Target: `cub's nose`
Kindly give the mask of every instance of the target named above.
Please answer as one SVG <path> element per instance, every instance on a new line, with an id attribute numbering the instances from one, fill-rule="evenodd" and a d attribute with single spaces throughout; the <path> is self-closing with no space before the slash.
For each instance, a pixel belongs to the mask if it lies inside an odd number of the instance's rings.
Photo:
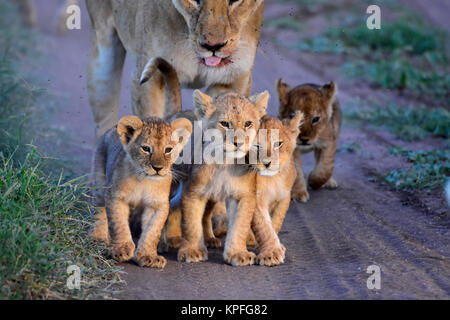
<path id="1" fill-rule="evenodd" d="M 307 145 L 309 141 L 309 139 L 306 139 L 300 138 L 300 140 L 303 145 Z"/>
<path id="2" fill-rule="evenodd" d="M 263 165 L 267 168 L 269 168 L 271 164 L 271 162 L 264 163 L 263 161 Z"/>
<path id="3" fill-rule="evenodd" d="M 240 143 L 234 142 L 235 147 L 238 149 L 240 149 L 244 144 L 245 143 Z"/>
<path id="4" fill-rule="evenodd" d="M 157 171 L 155 172 L 158 173 L 163 169 L 163 167 L 157 166 L 156 166 L 152 165 L 153 170 Z"/>
<path id="5" fill-rule="evenodd" d="M 209 51 L 214 52 L 218 51 L 222 48 L 226 46 L 228 42 L 227 42 L 212 44 L 205 42 L 201 43 L 200 42 L 200 46 Z"/>

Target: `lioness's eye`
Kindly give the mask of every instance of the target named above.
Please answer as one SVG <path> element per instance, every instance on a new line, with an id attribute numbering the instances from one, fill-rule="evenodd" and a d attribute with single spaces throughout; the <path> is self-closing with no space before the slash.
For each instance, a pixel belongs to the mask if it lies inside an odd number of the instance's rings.
<path id="1" fill-rule="evenodd" d="M 230 6 L 235 3 L 241 0 L 229 0 L 229 4 Z"/>
<path id="2" fill-rule="evenodd" d="M 222 126 L 225 128 L 230 128 L 230 123 L 225 121 L 221 121 L 220 124 Z"/>
<path id="3" fill-rule="evenodd" d="M 274 145 L 274 149 L 278 149 L 281 148 L 282 144 L 283 146 L 283 141 L 279 141 L 281 142 L 275 142 Z"/>
<path id="4" fill-rule="evenodd" d="M 173 150 L 173 148 L 172 147 L 168 147 L 165 149 L 165 153 L 168 154 L 172 152 Z"/>
<path id="5" fill-rule="evenodd" d="M 148 146 L 142 146 L 141 148 L 144 152 L 149 153 L 151 152 L 151 148 Z"/>
<path id="6" fill-rule="evenodd" d="M 254 124 L 250 121 L 248 121 L 245 123 L 245 127 L 248 128 L 252 127 L 253 125 Z"/>
<path id="7" fill-rule="evenodd" d="M 319 122 L 320 121 L 320 117 L 315 117 L 312 119 L 312 123 L 315 124 Z"/>
<path id="8" fill-rule="evenodd" d="M 190 0 L 192 1 L 196 3 L 196 4 L 200 4 L 201 2 L 201 0 Z"/>

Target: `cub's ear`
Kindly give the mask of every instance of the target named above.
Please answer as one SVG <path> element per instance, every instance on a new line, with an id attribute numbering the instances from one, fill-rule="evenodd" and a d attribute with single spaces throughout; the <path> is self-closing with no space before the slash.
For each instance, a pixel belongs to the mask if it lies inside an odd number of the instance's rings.
<path id="1" fill-rule="evenodd" d="M 282 110 L 281 109 L 283 109 L 287 106 L 288 102 L 288 95 L 291 90 L 291 87 L 287 84 L 280 78 L 277 82 L 277 90 L 279 98 L 280 103 L 280 114 Z"/>
<path id="2" fill-rule="evenodd" d="M 171 138 L 171 140 L 177 142 L 177 144 L 175 148 L 177 154 L 181 152 L 183 148 L 189 141 L 193 129 L 192 124 L 188 119 L 184 118 L 179 118 L 171 123 L 172 130 L 173 130 Z"/>
<path id="3" fill-rule="evenodd" d="M 205 117 L 211 117 L 212 115 L 215 111 L 216 110 L 212 103 L 212 98 L 206 94 L 203 93 L 199 90 L 195 90 L 193 95 L 195 111 L 195 114 L 199 120 Z"/>
<path id="4" fill-rule="evenodd" d="M 143 123 L 138 117 L 134 116 L 126 116 L 121 119 L 117 127 L 117 131 L 120 137 L 122 144 L 127 145 L 140 134 L 141 130 L 143 126 Z"/>
<path id="5" fill-rule="evenodd" d="M 336 84 L 332 81 L 330 83 L 326 84 L 320 89 L 325 98 L 326 102 L 328 105 L 327 113 L 330 120 L 331 119 L 333 110 L 333 104 L 336 98 L 337 92 L 338 92 L 338 88 Z"/>
<path id="6" fill-rule="evenodd" d="M 254 104 L 260 113 L 260 117 L 263 117 L 266 113 L 267 108 L 270 97 L 270 95 L 268 91 L 264 91 L 264 92 L 249 97 L 249 101 Z"/>
<path id="7" fill-rule="evenodd" d="M 289 127 L 291 132 L 295 139 L 300 133 L 300 131 L 303 124 L 304 119 L 304 115 L 303 112 L 299 111 L 295 114 L 295 116 L 290 120 Z"/>

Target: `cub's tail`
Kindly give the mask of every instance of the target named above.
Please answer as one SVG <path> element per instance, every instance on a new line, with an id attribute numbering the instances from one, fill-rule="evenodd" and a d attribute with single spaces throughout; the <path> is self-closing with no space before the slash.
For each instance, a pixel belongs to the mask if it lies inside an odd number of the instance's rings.
<path id="1" fill-rule="evenodd" d="M 162 58 L 158 57 L 159 58 L 153 58 L 149 60 L 142 73 L 140 81 L 141 85 L 147 82 L 155 73 L 158 69 L 162 73 L 165 82 L 166 88 L 166 116 L 170 116 L 174 114 L 182 111 L 181 98 L 181 90 L 178 76 L 175 70 L 171 64 Z"/>

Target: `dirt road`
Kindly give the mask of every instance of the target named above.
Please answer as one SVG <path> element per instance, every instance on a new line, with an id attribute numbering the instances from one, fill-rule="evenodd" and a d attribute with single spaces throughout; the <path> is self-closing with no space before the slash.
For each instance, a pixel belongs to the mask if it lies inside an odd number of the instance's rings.
<path id="1" fill-rule="evenodd" d="M 448 210 L 428 211 L 415 206 L 409 206 L 404 195 L 386 189 L 368 181 L 370 174 L 379 170 L 377 163 L 389 142 L 381 136 L 355 128 L 343 128 L 341 144 L 357 142 L 372 156 L 368 157 L 342 152 L 337 155 L 336 178 L 341 185 L 337 191 L 323 190 L 311 193 L 311 201 L 306 204 L 292 204 L 280 235 L 281 240 L 287 249 L 286 264 L 275 268 L 257 266 L 238 268 L 223 264 L 221 250 L 210 250 L 208 262 L 193 265 L 177 263 L 175 253 L 167 254 L 168 264 L 163 271 L 143 269 L 131 264 L 124 264 L 128 286 L 118 298 L 133 299 L 325 299 L 450 298 L 450 227 Z M 60 137 L 55 144 L 65 146 L 58 149 L 60 157 L 75 160 L 77 173 L 86 174 L 89 170 L 94 128 L 88 101 L 86 82 L 86 68 L 89 54 L 90 22 L 83 3 L 82 14 L 82 29 L 62 36 L 57 34 L 55 13 L 59 0 L 39 1 L 39 28 L 43 35 L 42 44 L 47 56 L 45 62 L 35 67 L 35 71 L 58 101 L 50 120 L 52 126 L 64 130 L 70 138 Z M 311 67 L 274 48 L 270 36 L 264 31 L 254 71 L 254 92 L 269 89 L 272 95 L 270 113 L 276 115 L 278 104 L 274 84 L 279 76 L 293 84 L 330 81 L 321 73 L 315 73 Z M 127 61 L 122 92 L 121 115 L 130 113 L 130 80 L 132 61 Z M 381 290 L 368 290 L 366 283 L 369 275 L 365 272 L 370 264 L 381 267 Z M 266 16 L 282 10 L 290 10 L 267 1 Z M 339 95 L 344 105 L 354 93 L 343 88 Z M 191 92 L 183 91 L 184 106 L 191 106 Z M 312 168 L 312 157 L 306 157 L 307 172 Z"/>

